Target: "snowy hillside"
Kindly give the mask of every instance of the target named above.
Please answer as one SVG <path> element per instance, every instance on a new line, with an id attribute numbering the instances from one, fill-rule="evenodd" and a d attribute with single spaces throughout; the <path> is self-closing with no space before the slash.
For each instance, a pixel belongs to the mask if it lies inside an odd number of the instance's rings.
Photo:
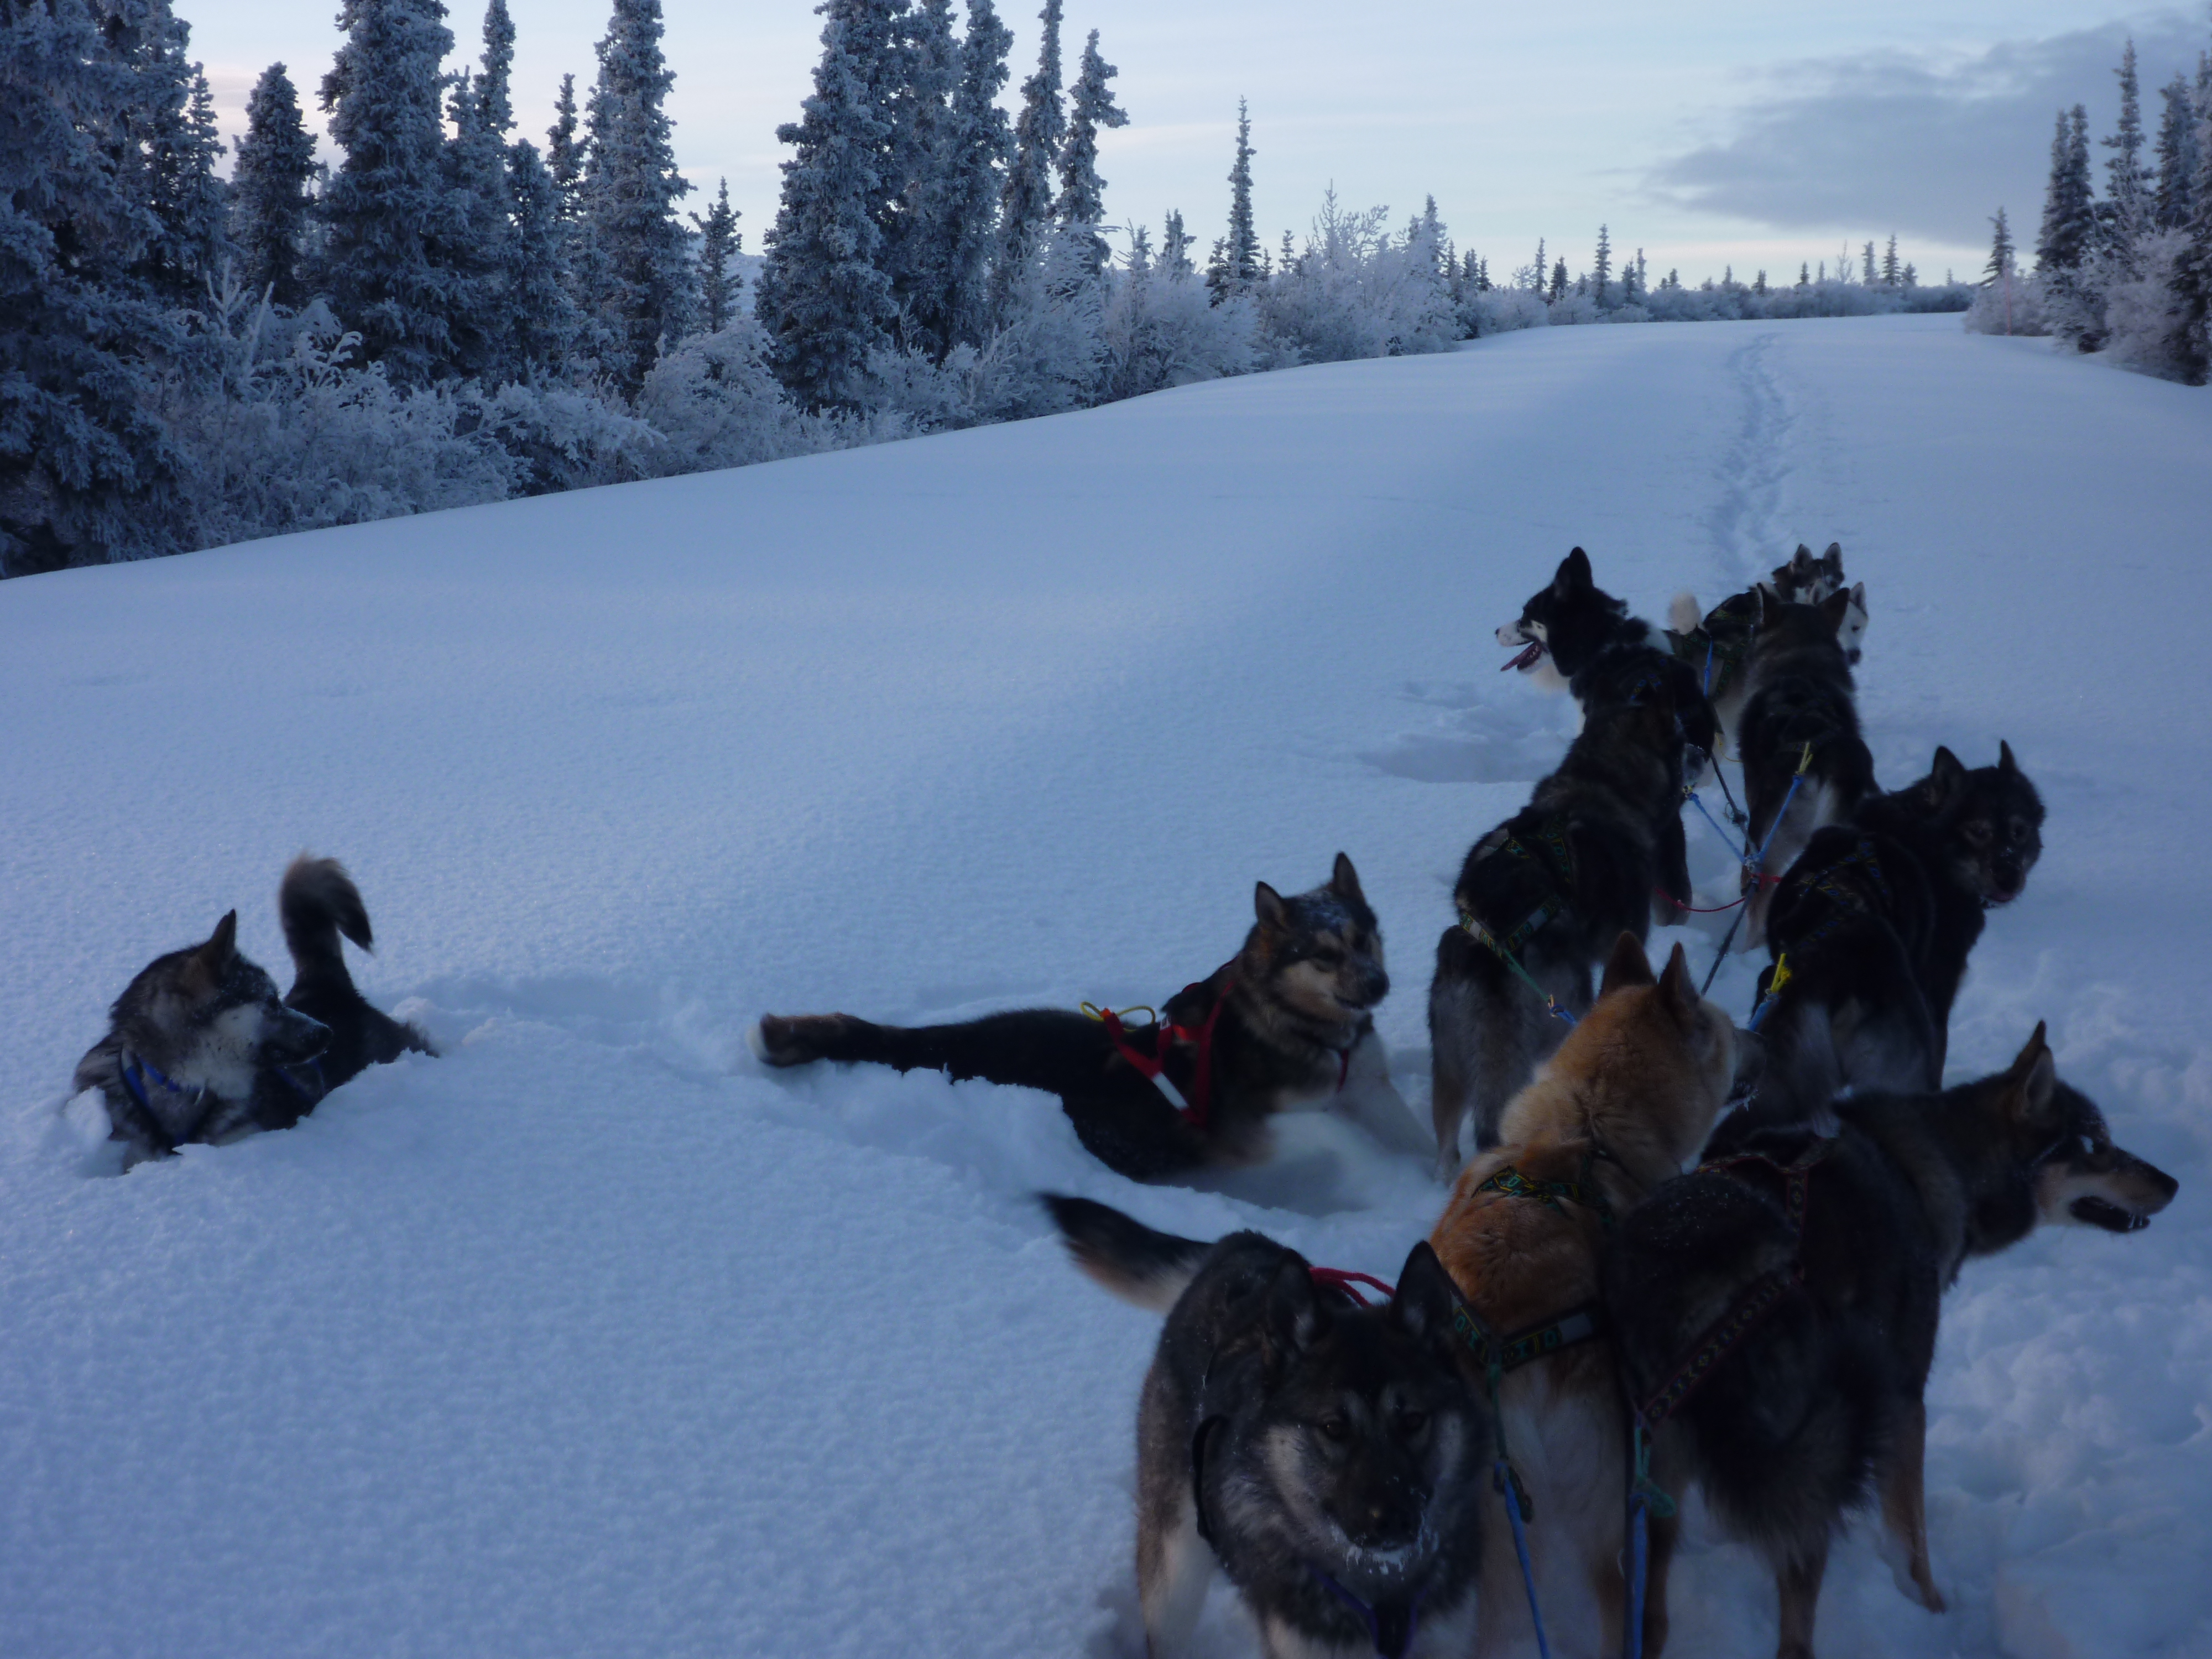
<path id="1" fill-rule="evenodd" d="M 2203 578 L 2212 500 L 2212 398 L 1926 318 L 1528 331 L 1438 356 L 1337 365 L 1195 386 L 1074 415 L 727 472 L 483 507 L 0 585 L 0 1654 L 1126 1656 L 1141 1653 L 1129 1559 L 1133 1406 L 1156 1325 L 1076 1277 L 1026 1195 L 1077 1189 L 1190 1234 L 1260 1226 L 1327 1262 L 1390 1274 L 1444 1192 L 1332 1121 L 1297 1121 L 1276 1162 L 1206 1192 L 1133 1188 L 1085 1158 L 1051 1099 L 923 1076 L 762 1071 L 742 1044 L 753 1014 L 841 1007 L 902 1021 L 1025 1002 L 1152 1001 L 1227 957 L 1248 925 L 1253 880 L 1305 889 L 1349 851 L 1384 922 L 1398 986 L 1381 1012 L 1409 1099 L 1426 1109 L 1425 988 L 1456 861 L 1558 757 L 1572 710 L 1499 673 L 1492 634 L 1574 542 L 1645 616 L 1686 585 L 1710 603 L 1796 545 L 1838 539 L 1872 599 L 1861 709 L 1884 781 L 1917 777 L 1938 741 L 1979 765 L 2008 738 L 2049 803 L 2045 854 L 2021 902 L 1992 919 L 1953 1026 L 1955 1074 L 2009 1060 L 2038 1018 L 2125 1145 L 2181 1177 L 2180 1199 L 2142 1236 L 2048 1235 L 1967 1273 L 1949 1301 L 1930 1404 L 1929 1506 L 1945 1618 L 1905 1603 L 1862 1530 L 1831 1564 L 1820 1627 L 1830 1656 L 2212 1654 L 2212 1038 Z M 382 942 L 356 975 L 447 1050 L 361 1077 L 298 1129 L 101 1180 L 58 1111 L 70 1069 L 131 975 L 237 905 L 245 949 L 288 981 L 273 890 L 303 846 L 349 863 Z M 1745 1550 L 1703 1540 L 1676 1570 L 1675 1653 L 1771 1653 L 1772 1583 Z M 1253 1651 L 1225 1592 L 1203 1629 L 1211 1656 Z M 1724 854 L 1692 819 L 1692 860 L 1718 892 Z M 1715 992 L 1747 1007 L 1750 968 L 1736 962 Z"/>

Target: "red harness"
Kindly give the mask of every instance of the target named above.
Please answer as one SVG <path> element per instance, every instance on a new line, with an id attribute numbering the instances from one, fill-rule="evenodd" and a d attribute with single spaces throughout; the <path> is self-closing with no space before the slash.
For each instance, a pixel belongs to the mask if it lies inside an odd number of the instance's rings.
<path id="1" fill-rule="evenodd" d="M 1157 1053 L 1146 1055 L 1130 1041 L 1118 1013 L 1110 1009 L 1099 1010 L 1100 1018 L 1116 1049 L 1133 1068 L 1160 1089 L 1190 1127 L 1202 1133 L 1209 1125 L 1212 1088 L 1212 1053 L 1216 1027 L 1237 982 L 1232 976 L 1224 986 L 1204 1020 L 1194 1030 L 1180 1024 L 1163 1024 L 1157 1026 Z M 1164 1072 L 1165 1056 L 1170 1042 L 1190 1042 L 1196 1049 L 1192 1086 L 1188 1098 Z M 1185 988 L 1185 994 L 1202 988 L 1204 981 Z"/>

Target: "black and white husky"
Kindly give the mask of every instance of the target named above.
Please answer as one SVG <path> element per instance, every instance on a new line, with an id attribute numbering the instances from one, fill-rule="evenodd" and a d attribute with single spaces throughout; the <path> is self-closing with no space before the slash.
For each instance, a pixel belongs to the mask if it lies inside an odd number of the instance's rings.
<path id="1" fill-rule="evenodd" d="M 1151 1659 L 1171 1659 L 1184 1650 L 1218 1563 L 1236 1585 L 1256 1621 L 1267 1659 L 1402 1659 L 1419 1642 L 1435 1654 L 1465 1652 L 1465 1629 L 1453 1630 L 1474 1588 L 1492 1429 L 1487 1413 L 1462 1378 L 1452 1346 L 1456 1293 L 1428 1243 L 1415 1243 L 1387 1306 L 1364 1306 L 1291 1250 L 1255 1232 L 1237 1232 L 1212 1243 L 1166 1236 L 1091 1200 L 1047 1195 L 1045 1201 L 1079 1266 L 1116 1297 L 1168 1315 L 1142 1393 L 1139 1416 L 1137 1575 Z"/>
<path id="2" fill-rule="evenodd" d="M 301 856 L 288 871 L 280 890 L 280 912 L 297 974 L 290 995 L 281 999 L 269 974 L 236 949 L 236 911 L 226 913 L 205 942 L 159 956 L 136 976 L 111 1008 L 109 1030 L 77 1063 L 74 1088 L 100 1091 L 114 1139 L 125 1144 L 125 1165 L 168 1154 L 185 1143 L 225 1143 L 258 1130 L 290 1127 L 335 1088 L 366 1066 L 409 1050 L 434 1053 L 426 1037 L 368 1006 L 354 988 L 337 943 L 340 931 L 367 949 L 370 927 L 358 891 L 337 861 Z"/>

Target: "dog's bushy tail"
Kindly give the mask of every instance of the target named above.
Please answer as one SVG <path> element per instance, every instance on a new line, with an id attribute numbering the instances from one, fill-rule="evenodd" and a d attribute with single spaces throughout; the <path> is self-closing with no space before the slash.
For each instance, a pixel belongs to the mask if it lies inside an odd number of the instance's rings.
<path id="1" fill-rule="evenodd" d="M 1704 614 L 1694 594 L 1686 591 L 1676 594 L 1669 603 L 1668 626 L 1674 633 L 1686 635 L 1693 632 L 1702 626 Z"/>
<path id="2" fill-rule="evenodd" d="M 338 939 L 341 933 L 363 950 L 374 950 L 371 926 L 362 896 L 345 869 L 337 860 L 302 854 L 288 867 L 280 886 L 278 910 L 286 942 L 299 974 L 346 972 Z"/>
<path id="3" fill-rule="evenodd" d="M 1039 1197 L 1058 1228 L 1078 1267 L 1109 1292 L 1134 1305 L 1162 1312 L 1173 1306 L 1214 1245 L 1157 1231 L 1107 1206 L 1077 1197 L 1042 1193 Z"/>

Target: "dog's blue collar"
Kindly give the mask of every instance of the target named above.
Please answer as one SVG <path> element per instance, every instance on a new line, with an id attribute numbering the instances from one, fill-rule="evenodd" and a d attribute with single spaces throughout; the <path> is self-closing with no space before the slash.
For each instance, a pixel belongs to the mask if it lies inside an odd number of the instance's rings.
<path id="1" fill-rule="evenodd" d="M 150 1113 L 152 1109 L 145 1089 L 145 1081 L 148 1078 L 179 1098 L 193 1098 L 205 1091 L 190 1091 L 138 1056 L 124 1051 L 118 1073 L 125 1091 L 139 1108 Z"/>

